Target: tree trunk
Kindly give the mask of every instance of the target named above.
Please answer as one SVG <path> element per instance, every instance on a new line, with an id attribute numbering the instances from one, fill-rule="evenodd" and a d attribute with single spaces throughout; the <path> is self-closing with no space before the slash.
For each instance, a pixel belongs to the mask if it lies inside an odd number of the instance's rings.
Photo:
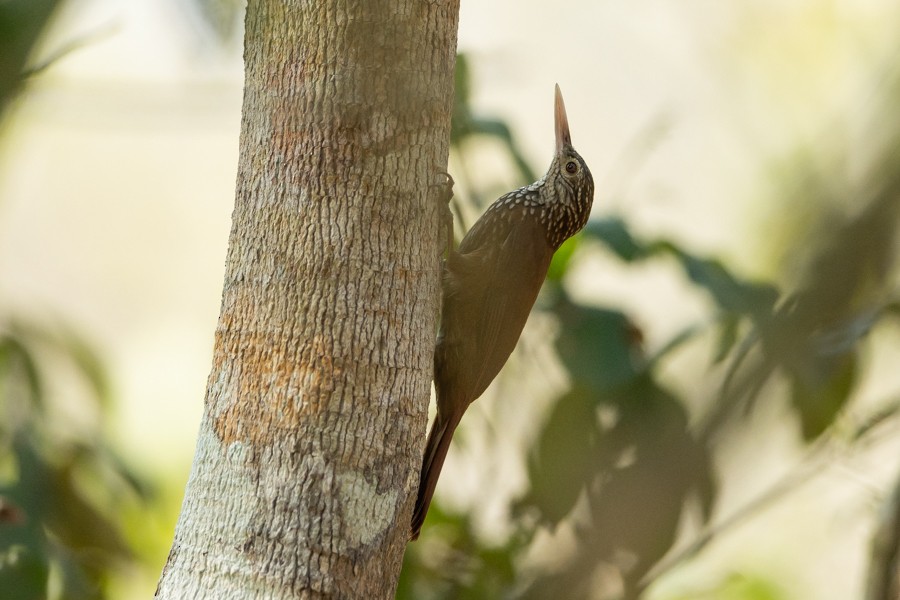
<path id="1" fill-rule="evenodd" d="M 459 1 L 371 0 L 307 2 L 249 0 L 244 47 L 246 75 L 235 207 L 212 367 L 194 461 L 171 550 L 155 596 L 162 599 L 233 598 L 393 598 L 406 543 L 421 457 L 439 298 L 439 260 L 442 247 L 442 169 L 447 159 Z"/>

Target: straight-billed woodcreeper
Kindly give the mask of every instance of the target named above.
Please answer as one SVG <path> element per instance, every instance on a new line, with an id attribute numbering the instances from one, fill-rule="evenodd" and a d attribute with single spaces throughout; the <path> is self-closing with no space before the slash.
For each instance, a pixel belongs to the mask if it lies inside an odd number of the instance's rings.
<path id="1" fill-rule="evenodd" d="M 412 518 L 410 539 L 418 537 L 454 432 L 468 406 L 483 393 L 504 365 L 515 346 L 547 273 L 553 255 L 562 243 L 585 225 L 592 205 L 594 186 L 590 170 L 572 145 L 567 117 L 560 89 L 555 87 L 555 117 L 556 151 L 547 173 L 538 181 L 502 196 L 492 204 L 464 237 L 456 251 L 451 251 L 444 264 L 442 317 L 434 355 L 434 376 L 437 400 L 437 412 L 427 440 L 421 471 L 417 500 Z"/>

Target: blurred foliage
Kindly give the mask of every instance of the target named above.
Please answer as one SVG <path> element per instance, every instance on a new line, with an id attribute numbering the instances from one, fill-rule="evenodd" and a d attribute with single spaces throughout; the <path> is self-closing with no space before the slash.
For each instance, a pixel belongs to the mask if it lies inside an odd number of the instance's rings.
<path id="1" fill-rule="evenodd" d="M 132 559 L 131 549 L 123 537 L 120 516 L 123 505 L 148 497 L 149 488 L 105 443 L 99 418 L 109 403 L 109 386 L 98 358 L 82 339 L 61 327 L 54 330 L 19 320 L 9 320 L 0 327 L 0 542 L 0 598 L 43 598 L 90 599 L 106 597 L 104 591 L 110 571 L 120 569 Z M 73 387 L 79 382 L 86 391 L 82 405 L 62 407 L 53 402 L 53 384 L 62 380 Z M 75 381 L 66 376 L 67 372 L 75 375 Z M 53 585 L 59 590 L 51 595 Z"/>
<path id="2" fill-rule="evenodd" d="M 468 56 L 458 53 L 454 81 L 455 95 L 451 123 L 451 148 L 457 153 L 459 169 L 464 180 L 469 180 L 468 169 L 465 160 L 465 147 L 471 140 L 488 139 L 499 142 L 500 146 L 509 156 L 518 175 L 522 181 L 534 181 L 536 177 L 535 173 L 528 164 L 509 126 L 500 118 L 485 116 L 472 110 L 470 95 L 470 77 Z M 487 200 L 477 188 L 471 188 L 469 201 L 476 206 L 483 206 Z M 458 202 L 458 198 L 454 196 L 452 200 L 455 210 L 457 221 L 465 232 L 467 226 Z"/>
<path id="3" fill-rule="evenodd" d="M 672 600 L 786 600 L 787 596 L 776 586 L 771 582 L 763 578 L 749 576 L 742 574 L 736 574 L 729 577 L 719 585 L 708 591 L 693 592 L 688 595 L 677 596 Z"/>
<path id="4" fill-rule="evenodd" d="M 786 205 L 820 205 L 814 228 L 796 234 L 787 254 L 795 258 L 786 282 L 746 280 L 719 260 L 697 254 L 670 239 L 641 239 L 621 216 L 592 219 L 582 233 L 567 242 L 556 254 L 537 309 L 559 324 L 554 350 L 568 375 L 569 386 L 555 399 L 525 457 L 528 480 L 525 492 L 510 505 L 511 529 L 502 542 L 488 542 L 479 537 L 469 516 L 447 513 L 438 495 L 418 543 L 409 545 L 397 599 L 482 598 L 639 598 L 659 576 L 728 531 L 711 522 L 719 490 L 713 463 L 723 437 L 735 428 L 748 426 L 746 416 L 760 402 L 779 402 L 796 414 L 798 439 L 810 444 L 831 434 L 862 381 L 866 335 L 886 319 L 897 315 L 895 254 L 900 188 L 900 134 L 881 128 L 882 148 L 858 184 L 843 180 L 838 170 L 816 169 L 800 170 L 784 191 Z M 654 353 L 645 352 L 642 334 L 625 308 L 593 306 L 574 301 L 565 288 L 567 276 L 580 262 L 599 252 L 630 267 L 649 261 L 670 265 L 670 272 L 707 296 L 710 309 L 704 322 L 689 324 Z M 476 116 L 470 104 L 468 60 L 463 56 L 458 60 L 452 148 L 459 160 L 471 138 L 489 136 L 501 139 L 524 184 L 533 180 L 508 128 L 497 119 Z M 667 386 L 660 367 L 692 339 L 713 348 L 704 377 L 720 382 L 715 393 L 697 391 L 699 398 L 689 398 Z M 765 580 L 736 575 L 711 590 L 698 590 L 679 597 L 778 600 L 787 597 Z M 682 555 L 672 552 L 685 515 L 693 513 L 703 532 Z M 785 383 L 786 393 L 762 393 L 774 379 Z M 534 562 L 535 555 L 558 557 L 548 565 Z M 896 415 L 896 406 L 876 418 L 880 422 Z M 777 499 L 780 489 L 760 497 Z M 468 200 L 483 207 L 479 194 Z"/>
<path id="5" fill-rule="evenodd" d="M 898 477 L 892 492 L 883 506 L 877 521 L 875 531 L 872 538 L 870 562 L 866 585 L 866 600 L 886 600 L 900 597 L 900 580 L 898 580 L 898 560 L 900 560 L 900 477 Z"/>
<path id="6" fill-rule="evenodd" d="M 217 45 L 224 47 L 228 47 L 235 43 L 240 41 L 238 34 L 242 31 L 242 20 L 245 3 L 243 0 L 189 0 L 185 2 L 177 2 L 178 8 L 187 11 L 190 15 L 199 17 L 197 21 L 205 31 L 213 34 Z"/>
<path id="7" fill-rule="evenodd" d="M 0 3 L 0 118 L 2 118 L 9 102 L 19 90 L 29 75 L 28 63 L 32 50 L 60 1 L 58 0 L 7 0 Z"/>
<path id="8" fill-rule="evenodd" d="M 123 535 L 120 513 L 123 505 L 148 498 L 149 487 L 106 445 L 102 428 L 102 415 L 110 406 L 111 390 L 103 365 L 89 344 L 68 327 L 29 321 L 8 312 L 0 316 L 0 598 L 11 600 L 36 600 L 50 598 L 73 600 L 104 598 L 110 574 L 129 564 L 133 555 Z M 54 0 L 14 0 L 0 3 L 0 119 L 15 94 L 40 67 L 30 66 L 32 51 L 58 3 Z M 66 386 L 66 403 L 59 402 L 59 385 Z"/>

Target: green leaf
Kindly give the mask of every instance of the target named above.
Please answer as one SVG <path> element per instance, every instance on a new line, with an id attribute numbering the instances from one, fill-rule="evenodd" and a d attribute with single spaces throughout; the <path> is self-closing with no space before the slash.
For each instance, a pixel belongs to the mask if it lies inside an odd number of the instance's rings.
<path id="1" fill-rule="evenodd" d="M 40 411 L 44 409 L 43 403 L 44 391 L 38 367 L 30 349 L 15 335 L 8 334 L 0 337 L 0 382 L 5 386 L 16 386 L 22 383 L 25 387 L 26 407 L 17 406 L 16 410 L 27 408 L 29 412 L 33 411 Z M 11 390 L 7 388 L 2 395 L 6 410 L 10 409 L 9 405 Z M 6 415 L 6 419 L 10 419 L 10 415 Z"/>
<path id="2" fill-rule="evenodd" d="M 203 23 L 215 34 L 220 42 L 224 44 L 232 41 L 236 36 L 239 21 L 244 3 L 237 0 L 190 0 L 189 5 L 195 6 L 202 18 Z"/>
<path id="3" fill-rule="evenodd" d="M 502 119 L 478 115 L 473 109 L 470 96 L 471 80 L 468 60 L 466 54 L 460 53 L 456 56 L 454 105 L 451 121 L 451 147 L 460 151 L 465 142 L 473 137 L 482 136 L 495 139 L 500 142 L 519 173 L 520 180 L 524 183 L 535 181 L 537 177 L 526 160 L 508 124 Z"/>
<path id="4" fill-rule="evenodd" d="M 469 512 L 448 513 L 438 501 L 429 510 L 428 523 L 419 542 L 408 546 L 394 600 L 455 600 L 505 597 L 515 583 L 516 561 L 524 546 L 523 535 L 513 535 L 504 543 L 499 545 L 487 543 L 475 534 Z"/>
<path id="5" fill-rule="evenodd" d="M 688 418 L 682 401 L 657 384 L 649 374 L 645 374 L 628 386 L 610 395 L 606 402 L 616 407 L 617 417 L 613 427 L 605 431 L 599 442 L 597 454 L 614 465 L 602 478 L 603 484 L 591 492 L 590 501 L 592 517 L 593 552 L 610 558 L 619 549 L 628 550 L 640 559 L 640 569 L 648 569 L 671 548 L 683 512 L 685 500 L 694 493 L 699 493 L 707 516 L 715 498 L 716 486 L 707 449 L 696 440 L 688 428 Z"/>
<path id="6" fill-rule="evenodd" d="M 9 600 L 44 600 L 47 596 L 47 587 L 49 572 L 49 565 L 45 555 L 33 548 L 21 545 L 14 545 L 7 547 L 0 547 L 0 597 Z M 0 534 L 4 531 L 0 526 Z"/>
<path id="7" fill-rule="evenodd" d="M 718 260 L 699 258 L 685 252 L 670 243 L 662 242 L 659 248 L 665 248 L 679 261 L 691 281 L 708 292 L 722 311 L 757 316 L 762 318 L 770 315 L 779 295 L 777 289 L 770 284 L 752 283 L 741 280 L 728 271 Z"/>
<path id="8" fill-rule="evenodd" d="M 581 234 L 578 234 L 566 240 L 554 254 L 547 275 L 547 280 L 554 282 L 560 282 L 565 275 L 569 267 L 572 258 L 581 242 Z"/>
<path id="9" fill-rule="evenodd" d="M 555 343 L 560 357 L 576 384 L 599 391 L 611 389 L 626 383 L 640 373 L 644 365 L 641 347 L 641 333 L 623 312 L 582 306 L 572 303 L 563 296 L 554 309 L 563 328 Z"/>
<path id="10" fill-rule="evenodd" d="M 59 0 L 6 0 L 0 3 L 0 116 L 9 101 L 20 88 L 26 68 L 27 62 L 31 55 L 34 46 L 56 7 Z"/>
<path id="11" fill-rule="evenodd" d="M 795 368 L 790 374 L 791 379 L 792 403 L 800 419 L 801 431 L 804 440 L 809 441 L 818 437 L 831 425 L 849 399 L 855 385 L 858 368 L 856 355 L 851 353 L 834 359 L 816 361 L 817 364 L 806 364 L 806 369 L 800 371 Z"/>
<path id="12" fill-rule="evenodd" d="M 108 408 L 111 397 L 111 385 L 103 363 L 95 349 L 81 335 L 67 327 L 59 327 L 60 332 L 57 338 L 59 348 L 74 364 L 91 388 L 95 398 L 103 408 Z"/>
<path id="13" fill-rule="evenodd" d="M 713 589 L 700 592 L 693 592 L 689 594 L 673 596 L 671 600 L 787 600 L 788 596 L 777 586 L 768 579 L 757 576 L 750 576 L 743 574 L 734 574 L 729 576 L 721 583 Z"/>
<path id="14" fill-rule="evenodd" d="M 632 235 L 627 225 L 620 217 L 592 220 L 585 229 L 585 235 L 601 242 L 623 261 L 632 262 L 663 254 L 670 254 L 676 258 L 691 281 L 708 292 L 722 311 L 761 316 L 769 315 L 779 295 L 774 285 L 744 281 L 732 274 L 720 261 L 695 256 L 674 243 L 666 240 L 659 240 L 648 243 L 641 242 Z"/>
<path id="15" fill-rule="evenodd" d="M 58 320 L 50 326 L 22 320 L 14 320 L 9 327 L 18 340 L 28 340 L 30 345 L 45 352 L 56 353 L 63 359 L 70 362 L 83 378 L 93 393 L 91 399 L 96 400 L 101 407 L 106 407 L 111 395 L 111 386 L 100 356 L 84 336 L 65 323 Z"/>
<path id="16" fill-rule="evenodd" d="M 633 237 L 624 221 L 616 216 L 603 219 L 590 220 L 584 229 L 585 235 L 593 238 L 603 243 L 623 261 L 630 262 L 642 259 L 648 256 L 649 252 L 648 247 L 640 243 Z"/>
<path id="17" fill-rule="evenodd" d="M 648 361 L 648 370 L 653 368 L 657 362 L 663 359 L 669 354 L 704 331 L 708 328 L 702 324 L 695 324 L 686 327 L 672 337 L 660 348 L 656 351 Z"/>
<path id="18" fill-rule="evenodd" d="M 730 353 L 737 342 L 740 323 L 739 318 L 735 315 L 726 315 L 720 322 L 718 340 L 717 338 L 716 349 L 712 362 L 715 364 L 721 363 Z"/>
<path id="19" fill-rule="evenodd" d="M 536 508 L 542 520 L 555 527 L 572 509 L 578 497 L 596 471 L 596 442 L 599 431 L 595 400 L 585 388 L 576 388 L 558 399 L 546 423 L 543 427 L 529 458 L 528 471 L 530 487 L 524 498 L 517 503 L 515 513 L 528 508 Z"/>

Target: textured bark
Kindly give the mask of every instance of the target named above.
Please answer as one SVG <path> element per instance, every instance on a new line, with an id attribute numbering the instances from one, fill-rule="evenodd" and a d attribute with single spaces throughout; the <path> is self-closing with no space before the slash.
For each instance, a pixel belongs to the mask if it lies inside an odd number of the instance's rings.
<path id="1" fill-rule="evenodd" d="M 392 598 L 399 573 L 416 489 L 432 370 L 432 354 L 438 308 L 442 169 L 447 157 L 459 1 L 372 0 L 309 2 L 250 0 L 246 19 L 245 50 L 246 77 L 236 197 L 214 356 L 194 461 L 172 547 L 156 593 L 156 598 Z"/>

